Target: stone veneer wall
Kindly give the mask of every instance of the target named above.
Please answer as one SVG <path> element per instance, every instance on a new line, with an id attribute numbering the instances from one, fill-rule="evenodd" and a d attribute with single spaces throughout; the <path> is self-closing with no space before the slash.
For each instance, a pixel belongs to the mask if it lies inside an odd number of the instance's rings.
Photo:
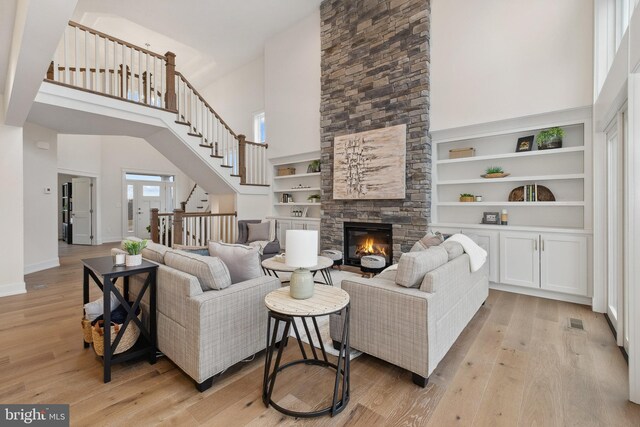
<path id="1" fill-rule="evenodd" d="M 430 0 L 325 0 L 321 5 L 322 52 L 321 57 L 321 132 L 322 196 L 321 241 L 323 249 L 332 248 L 343 250 L 343 223 L 351 221 L 393 224 L 393 249 L 395 261 L 425 234 L 430 217 L 431 171 L 431 142 L 428 134 L 429 124 L 429 50 Z M 333 199 L 333 140 L 337 136 L 370 130 L 400 124 L 407 124 L 407 141 L 406 198 L 402 200 L 378 200 L 350 201 Z"/>

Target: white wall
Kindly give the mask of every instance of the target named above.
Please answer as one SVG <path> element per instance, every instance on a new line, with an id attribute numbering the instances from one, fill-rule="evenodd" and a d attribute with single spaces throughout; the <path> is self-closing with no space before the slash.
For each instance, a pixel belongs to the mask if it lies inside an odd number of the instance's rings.
<path id="1" fill-rule="evenodd" d="M 24 144 L 24 184 L 24 272 L 28 273 L 58 266 L 58 214 L 57 143 L 57 132 L 31 123 L 25 123 L 23 136 Z M 45 188 L 50 189 L 50 193 L 45 194 Z"/>
<path id="2" fill-rule="evenodd" d="M 320 15 L 319 9 L 287 30 L 267 40 L 265 47 L 265 114 L 267 142 L 269 143 L 268 157 L 271 158 L 313 151 L 320 149 L 320 82 L 321 73 L 320 64 L 321 45 L 320 36 Z"/>
<path id="3" fill-rule="evenodd" d="M 60 172 L 93 176 L 97 176 L 98 220 L 98 242 L 118 241 L 123 237 L 122 214 L 123 192 L 123 171 L 176 175 L 176 203 L 183 201 L 192 185 L 192 181 L 174 165 L 143 139 L 124 136 L 59 135 L 58 144 L 58 167 Z"/>
<path id="4" fill-rule="evenodd" d="M 3 98 L 0 96 L 0 148 L 2 155 L 0 155 L 0 197 L 2 201 L 0 205 L 0 222 L 3 226 L 2 238 L 4 243 L 0 247 L 0 297 L 25 292 L 25 286 L 23 276 L 24 255 L 23 216 L 23 128 L 4 125 L 4 113 Z"/>
<path id="5" fill-rule="evenodd" d="M 203 96 L 236 134 L 245 134 L 249 141 L 254 141 L 253 126 L 253 115 L 258 112 L 264 111 L 264 57 L 260 56 L 236 70 L 218 79 L 201 91 Z"/>
<path id="6" fill-rule="evenodd" d="M 593 98 L 593 6 L 592 1 L 578 0 L 510 0 L 488 0 L 480 2 L 471 2 L 463 0 L 436 0 L 431 3 L 431 104 L 430 109 L 431 131 L 590 105 Z"/>

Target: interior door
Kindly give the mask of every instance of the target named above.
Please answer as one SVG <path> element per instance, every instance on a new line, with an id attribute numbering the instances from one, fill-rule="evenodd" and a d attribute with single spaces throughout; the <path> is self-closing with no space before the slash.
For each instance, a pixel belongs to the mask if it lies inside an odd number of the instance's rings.
<path id="1" fill-rule="evenodd" d="M 93 188 L 91 178 L 72 178 L 72 196 L 73 198 L 71 215 L 73 240 L 73 244 L 87 245 L 91 245 L 93 240 L 92 229 L 92 195 Z"/>
<path id="2" fill-rule="evenodd" d="M 535 288 L 540 288 L 539 236 L 538 233 L 512 232 L 500 232 L 500 283 Z"/>
<path id="3" fill-rule="evenodd" d="M 541 288 L 558 292 L 586 296 L 588 291 L 587 280 L 587 238 L 583 236 L 563 235 L 564 234 L 542 234 L 540 242 L 541 274 Z"/>
<path id="4" fill-rule="evenodd" d="M 619 346 L 623 345 L 624 294 L 623 283 L 623 202 L 623 159 L 622 141 L 618 127 L 619 121 L 617 120 L 606 132 L 607 150 L 607 263 L 607 314 L 616 332 L 616 339 Z"/>
<path id="5" fill-rule="evenodd" d="M 150 230 L 148 228 L 150 224 L 150 217 L 151 209 L 156 208 L 161 212 L 165 212 L 165 187 L 163 182 L 146 182 L 142 181 L 136 183 L 135 196 L 134 210 L 136 225 L 136 235 L 141 238 L 151 238 Z"/>

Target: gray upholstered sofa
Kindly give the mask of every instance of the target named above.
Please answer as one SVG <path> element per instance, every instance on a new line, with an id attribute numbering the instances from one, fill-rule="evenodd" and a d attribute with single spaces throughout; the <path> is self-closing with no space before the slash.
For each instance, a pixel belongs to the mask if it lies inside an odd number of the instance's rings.
<path id="1" fill-rule="evenodd" d="M 249 236 L 248 229 L 248 224 L 257 224 L 263 222 L 260 220 L 238 220 L 238 237 L 236 243 L 239 244 L 246 244 L 250 243 L 248 240 Z M 268 243 L 263 249 L 261 256 L 262 260 L 270 258 L 280 253 L 281 247 L 276 235 L 276 237 Z M 275 223 L 274 228 L 275 230 Z"/>
<path id="2" fill-rule="evenodd" d="M 469 257 L 458 243 L 445 242 L 441 246 L 430 248 L 421 255 L 409 255 L 423 263 L 417 269 L 414 262 L 408 274 L 413 275 L 408 281 L 406 272 L 400 272 L 402 265 L 393 266 L 371 279 L 357 278 L 343 280 L 341 286 L 350 296 L 351 305 L 350 320 L 350 341 L 351 347 L 413 372 L 413 382 L 423 387 L 427 385 L 428 378 L 488 296 L 488 268 L 486 264 L 473 274 L 470 270 Z M 343 323 L 339 315 L 333 315 L 330 324 L 331 338 L 340 342 Z M 404 287 L 412 283 L 416 287 Z M 401 281 L 405 286 L 396 283 Z"/>
<path id="3" fill-rule="evenodd" d="M 201 284 L 196 276 L 164 264 L 163 259 L 167 251 L 176 252 L 162 245 L 150 244 L 150 248 L 143 250 L 143 258 L 159 264 L 157 276 L 157 327 L 158 349 L 194 380 L 199 391 L 204 391 L 212 385 L 214 377 L 233 365 L 266 348 L 267 311 L 263 298 L 270 292 L 280 287 L 281 283 L 277 278 L 265 276 L 233 284 L 223 289 L 203 291 Z M 135 296 L 144 282 L 142 275 L 130 277 L 130 293 Z M 143 313 L 148 313 L 148 291 L 143 302 Z"/>

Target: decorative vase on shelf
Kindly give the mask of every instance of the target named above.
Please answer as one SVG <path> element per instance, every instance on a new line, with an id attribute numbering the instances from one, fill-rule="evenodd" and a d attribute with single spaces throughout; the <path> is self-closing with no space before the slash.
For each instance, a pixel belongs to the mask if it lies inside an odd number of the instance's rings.
<path id="1" fill-rule="evenodd" d="M 142 263 L 142 256 L 141 254 L 133 255 L 127 254 L 126 257 L 125 265 L 129 267 L 141 265 Z"/>

